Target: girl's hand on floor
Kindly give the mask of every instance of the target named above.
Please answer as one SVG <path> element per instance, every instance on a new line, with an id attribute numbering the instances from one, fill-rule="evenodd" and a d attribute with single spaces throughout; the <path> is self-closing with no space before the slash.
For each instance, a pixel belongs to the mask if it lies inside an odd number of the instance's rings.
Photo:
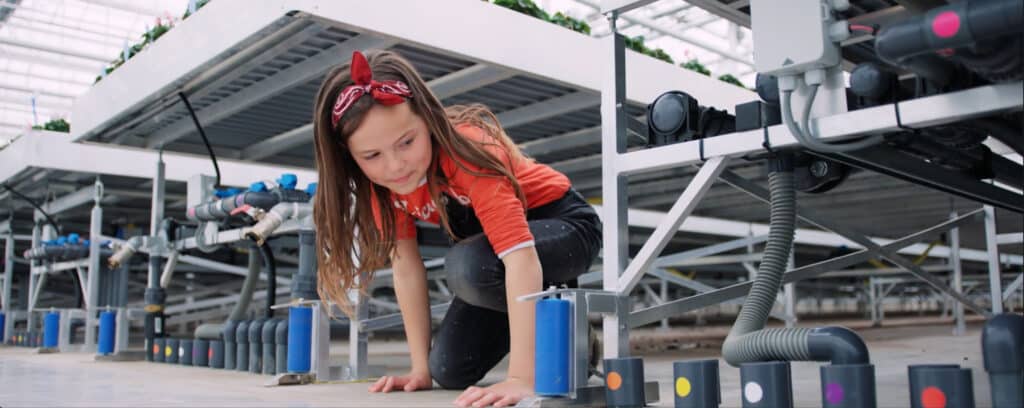
<path id="1" fill-rule="evenodd" d="M 409 392 L 419 390 L 428 390 L 432 388 L 432 379 L 429 372 L 423 373 L 412 372 L 401 376 L 384 376 L 369 387 L 369 392 L 388 392 L 402 390 Z"/>
<path id="2" fill-rule="evenodd" d="M 533 386 L 529 383 L 520 379 L 511 377 L 503 381 L 485 388 L 477 387 L 468 387 L 455 401 L 455 405 L 463 408 L 470 407 L 479 408 L 489 406 L 501 407 L 512 406 L 524 398 L 533 395 Z"/>

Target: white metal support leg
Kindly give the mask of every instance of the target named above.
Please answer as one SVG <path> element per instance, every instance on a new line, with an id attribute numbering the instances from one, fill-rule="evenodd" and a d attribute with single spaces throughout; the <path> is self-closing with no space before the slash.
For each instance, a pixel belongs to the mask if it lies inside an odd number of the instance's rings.
<path id="1" fill-rule="evenodd" d="M 129 347 L 129 336 L 130 322 L 127 309 L 122 307 L 116 310 L 115 321 L 115 333 L 114 354 L 118 354 L 128 349 Z"/>
<path id="2" fill-rule="evenodd" d="M 604 55 L 611 57 L 602 64 L 606 69 L 602 86 L 601 102 L 602 138 L 602 151 L 603 249 L 603 288 L 607 291 L 618 291 L 619 275 L 624 271 L 628 261 L 628 232 L 626 178 L 618 173 L 615 165 L 619 155 L 626 152 L 625 80 L 625 56 L 624 37 L 613 31 L 604 41 Z M 615 358 L 628 354 L 628 332 L 622 332 L 627 326 L 614 315 L 605 315 L 603 320 L 604 358 Z M 614 27 L 615 14 L 609 19 Z"/>
<path id="3" fill-rule="evenodd" d="M 87 283 L 88 290 L 85 294 L 87 301 L 85 336 L 85 351 L 94 351 L 97 343 L 98 325 L 99 289 L 99 274 L 101 273 L 100 256 L 101 229 L 103 216 L 103 211 L 100 205 L 103 194 L 103 185 L 98 178 L 94 185 L 95 191 L 94 206 L 91 212 L 90 227 L 90 241 Z"/>
<path id="4" fill-rule="evenodd" d="M 990 206 L 985 206 L 985 226 L 986 242 L 988 258 L 989 280 L 993 315 L 997 315 L 1003 313 L 1001 280 L 1000 271 L 1000 262 L 998 248 L 996 224 L 994 207 Z"/>
<path id="5" fill-rule="evenodd" d="M 959 228 L 954 228 L 950 230 L 950 241 L 951 255 L 949 259 L 953 272 L 953 290 L 959 293 L 963 293 L 962 267 L 960 259 L 960 249 Z M 953 305 L 954 328 L 953 334 L 959 336 L 965 334 L 964 307 L 962 303 L 954 300 Z M 958 215 L 955 211 L 951 213 L 951 219 L 955 219 Z"/>
<path id="6" fill-rule="evenodd" d="M 355 309 L 355 319 L 350 322 L 349 343 L 349 363 L 348 368 L 349 372 L 346 374 L 347 380 L 355 380 L 368 378 L 368 334 L 365 330 L 361 330 L 359 322 L 368 319 L 369 315 L 369 305 L 368 300 L 365 296 L 361 295 L 356 288 L 350 291 L 350 299 L 352 299 Z"/>
<path id="7" fill-rule="evenodd" d="M 9 336 L 10 336 L 14 326 L 14 316 L 12 312 L 13 299 L 11 299 L 14 270 L 14 250 L 15 242 L 12 230 L 8 230 L 5 238 L 4 267 L 3 298 L 2 309 L 6 316 L 3 329 L 3 337 L 0 342 L 6 343 Z"/>
<path id="8" fill-rule="evenodd" d="M 323 381 L 330 380 L 330 334 L 329 319 L 323 305 L 319 302 L 315 302 L 311 306 L 313 309 L 312 321 L 311 348 L 312 353 L 311 372 L 315 374 L 317 379 Z"/>

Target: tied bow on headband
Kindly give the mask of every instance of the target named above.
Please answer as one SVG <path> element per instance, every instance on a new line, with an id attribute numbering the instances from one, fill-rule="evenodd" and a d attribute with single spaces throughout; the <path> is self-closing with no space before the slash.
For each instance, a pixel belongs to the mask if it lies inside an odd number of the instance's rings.
<path id="1" fill-rule="evenodd" d="M 394 105 L 404 102 L 406 98 L 411 98 L 412 94 L 408 85 L 400 81 L 393 80 L 377 81 L 372 79 L 372 72 L 364 55 L 360 51 L 355 51 L 352 56 L 351 69 L 351 78 L 355 84 L 347 87 L 340 93 L 332 109 L 332 126 L 336 129 L 340 119 L 347 110 L 361 97 L 366 94 L 370 94 L 379 103 L 386 106 Z"/>

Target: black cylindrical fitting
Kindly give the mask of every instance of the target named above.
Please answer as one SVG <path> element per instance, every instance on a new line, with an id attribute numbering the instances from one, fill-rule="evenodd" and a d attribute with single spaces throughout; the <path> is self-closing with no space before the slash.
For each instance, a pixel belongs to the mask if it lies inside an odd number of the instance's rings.
<path id="1" fill-rule="evenodd" d="M 240 371 L 247 371 L 249 363 L 248 358 L 249 350 L 248 335 L 249 321 L 240 321 L 236 329 L 236 351 L 235 370 Z"/>
<path id="2" fill-rule="evenodd" d="M 745 363 L 740 365 L 740 369 L 742 392 L 742 408 L 793 408 L 792 385 L 790 363 L 774 361 L 770 362 Z"/>
<path id="3" fill-rule="evenodd" d="M 638 357 L 626 358 L 604 359 L 603 362 L 605 370 L 605 388 L 606 406 L 610 408 L 641 407 L 646 406 L 645 395 L 643 361 Z"/>
<path id="4" fill-rule="evenodd" d="M 964 369 L 957 365 L 910 365 L 908 369 L 910 392 L 911 408 L 923 408 L 941 406 L 964 408 L 974 408 L 973 383 L 970 369 Z"/>
<path id="5" fill-rule="evenodd" d="M 874 370 L 873 365 L 867 364 L 832 364 L 820 366 L 820 372 L 822 396 L 822 408 L 875 408 L 877 404 Z"/>
<path id="6" fill-rule="evenodd" d="M 808 337 L 808 346 L 813 361 L 829 361 L 833 364 L 870 364 L 869 351 L 862 339 L 854 332 L 844 327 L 831 326 L 812 329 Z"/>
<path id="7" fill-rule="evenodd" d="M 721 395 L 719 379 L 719 360 L 698 360 L 694 361 L 681 361 L 673 363 L 675 408 L 718 408 L 721 403 Z"/>

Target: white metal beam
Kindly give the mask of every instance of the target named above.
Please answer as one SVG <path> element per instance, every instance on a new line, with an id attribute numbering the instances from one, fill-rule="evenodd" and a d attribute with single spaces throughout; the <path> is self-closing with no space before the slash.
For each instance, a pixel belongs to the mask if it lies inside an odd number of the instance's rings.
<path id="1" fill-rule="evenodd" d="M 176 29 L 161 39 L 159 46 L 139 55 L 113 75 L 92 88 L 80 98 L 74 114 L 76 126 L 71 130 L 76 138 L 87 138 L 108 130 L 130 112 L 167 95 L 166 88 L 198 72 L 250 38 L 281 22 L 285 9 L 316 16 L 322 21 L 340 28 L 363 32 L 383 33 L 431 49 L 553 82 L 596 92 L 601 89 L 601 71 L 591 68 L 604 60 L 600 40 L 482 2 L 412 2 L 396 0 L 379 0 L 379 6 L 400 8 L 407 11 L 387 19 L 379 19 L 379 8 L 353 8 L 342 2 L 319 2 L 312 0 L 269 0 L 258 2 L 224 0 L 209 3 L 200 14 L 188 20 L 189 29 Z M 682 89 L 708 105 L 727 107 L 756 98 L 753 92 L 644 56 L 631 53 L 625 57 L 629 67 L 627 97 L 631 100 L 646 104 L 668 89 Z M 426 30 L 421 22 L 430 20 L 442 25 L 458 25 L 461 30 Z M 246 19 L 235 19 L 238 9 L 246 9 Z M 220 36 L 204 36 L 200 34 L 216 29 Z M 468 42 L 465 32 L 475 33 Z M 233 21 L 225 26 L 222 21 Z"/>
<path id="2" fill-rule="evenodd" d="M 497 115 L 499 121 L 503 127 L 510 128 L 534 121 L 561 115 L 586 108 L 600 105 L 600 99 L 598 94 L 587 91 L 579 91 L 515 109 Z"/>
<path id="3" fill-rule="evenodd" d="M 152 178 L 150 167 L 139 164 L 156 163 L 158 152 L 135 148 L 117 147 L 87 143 L 73 143 L 71 135 L 54 132 L 41 132 L 37 137 L 22 137 L 0 152 L 0 182 L 5 180 L 31 167 L 52 169 L 91 174 L 106 174 L 142 178 Z M 228 186 L 247 186 L 255 179 L 276 179 L 281 173 L 294 173 L 302 180 L 312 182 L 317 180 L 317 173 L 309 169 L 283 166 L 263 165 L 232 160 L 218 160 L 221 173 L 221 184 Z M 165 152 L 162 157 L 166 165 L 166 179 L 172 181 L 187 182 L 189 178 L 199 172 L 213 172 L 209 157 Z"/>
<path id="4" fill-rule="evenodd" d="M 367 35 L 361 35 L 329 48 L 313 57 L 291 66 L 206 108 L 196 111 L 196 116 L 204 126 L 209 126 L 263 100 L 314 78 L 330 69 L 339 59 L 340 55 L 351 55 L 352 51 L 379 48 L 386 48 L 395 43 L 395 41 Z M 196 130 L 191 117 L 185 116 L 158 133 L 147 142 L 147 147 L 154 148 L 166 145 Z"/>
<path id="5" fill-rule="evenodd" d="M 646 17 L 627 15 L 619 15 L 620 19 L 638 24 L 660 33 L 677 39 L 681 41 L 713 53 L 721 55 L 724 57 L 746 66 L 753 66 L 753 61 L 749 58 L 745 56 L 737 54 L 731 51 L 722 50 L 721 48 L 682 34 L 672 28 Z M 577 2 L 596 8 L 601 7 L 593 0 L 576 0 Z"/>
<path id="6" fill-rule="evenodd" d="M 503 69 L 483 64 L 478 64 L 436 79 L 426 83 L 439 100 L 463 93 L 512 77 L 513 73 Z M 313 125 L 310 123 L 263 140 L 242 150 L 240 159 L 247 160 L 259 160 L 301 145 L 312 142 L 313 138 Z"/>
<path id="7" fill-rule="evenodd" d="M 17 51 L 9 48 L 2 50 L 1 56 L 6 59 L 19 61 L 34 65 L 39 64 L 53 67 L 57 69 L 88 73 L 94 75 L 98 75 L 104 64 L 98 63 L 91 64 L 55 57 L 42 53 L 33 53 Z"/>
<path id="8" fill-rule="evenodd" d="M 744 237 L 769 234 L 768 224 L 753 223 L 690 215 L 683 223 L 677 231 L 731 237 Z M 843 246 L 853 249 L 862 249 L 862 246 L 837 234 L 825 231 L 803 228 L 797 228 L 794 240 L 795 244 L 814 246 L 833 247 Z M 661 212 L 635 209 L 629 209 L 628 214 L 629 226 L 654 229 L 661 225 L 666 214 Z M 985 250 L 967 249 L 961 248 L 961 261 L 988 262 L 988 256 Z M 914 244 L 899 250 L 900 254 L 918 256 L 928 248 L 928 244 Z M 947 259 L 951 254 L 949 246 L 934 246 L 929 254 L 930 257 Z M 1000 261 L 1007 264 L 1024 265 L 1024 255 L 1000 254 Z M 867 237 L 882 246 L 892 242 L 890 238 Z M 594 204 L 595 212 L 604 218 L 602 206 Z"/>

